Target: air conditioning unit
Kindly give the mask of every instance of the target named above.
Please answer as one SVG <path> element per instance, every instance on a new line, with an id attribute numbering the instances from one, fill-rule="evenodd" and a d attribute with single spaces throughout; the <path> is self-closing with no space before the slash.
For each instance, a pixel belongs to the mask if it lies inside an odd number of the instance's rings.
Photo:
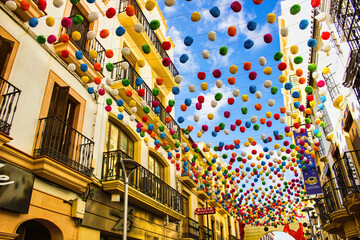
<path id="1" fill-rule="evenodd" d="M 78 198 L 72 201 L 71 216 L 71 217 L 75 218 L 82 219 L 84 218 L 86 202 L 81 200 L 81 199 Z"/>

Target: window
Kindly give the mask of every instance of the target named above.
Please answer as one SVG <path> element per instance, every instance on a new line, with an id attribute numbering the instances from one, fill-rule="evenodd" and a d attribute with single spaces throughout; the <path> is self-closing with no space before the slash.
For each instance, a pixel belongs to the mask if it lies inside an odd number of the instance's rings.
<path id="1" fill-rule="evenodd" d="M 148 170 L 156 176 L 161 179 L 164 180 L 164 167 L 157 158 L 156 158 L 150 154 L 149 155 L 149 165 Z"/>
<path id="2" fill-rule="evenodd" d="M 108 129 L 106 133 L 106 141 L 105 145 L 106 151 L 110 151 L 121 150 L 131 157 L 132 158 L 134 158 L 134 141 L 127 135 L 128 134 L 110 120 Z"/>
<path id="3" fill-rule="evenodd" d="M 0 54 L 0 77 L 4 77 L 7 66 L 10 59 L 11 54 L 14 44 L 15 43 L 1 36 L 0 37 L 0 52 L 3 54 Z"/>
<path id="4" fill-rule="evenodd" d="M 81 32 L 80 33 L 82 37 L 79 41 L 75 41 L 77 46 L 83 51 L 85 50 L 87 46 L 86 47 L 87 40 L 86 36 L 88 31 L 89 31 L 90 26 L 90 22 L 89 21 L 80 10 L 76 5 L 73 5 L 70 15 L 71 18 L 75 16 L 76 15 L 80 15 L 82 16 L 84 20 L 82 24 L 77 24 L 79 25 L 73 24 L 72 23 L 70 27 L 66 29 L 66 34 L 68 34 L 70 36 L 75 31 Z"/>

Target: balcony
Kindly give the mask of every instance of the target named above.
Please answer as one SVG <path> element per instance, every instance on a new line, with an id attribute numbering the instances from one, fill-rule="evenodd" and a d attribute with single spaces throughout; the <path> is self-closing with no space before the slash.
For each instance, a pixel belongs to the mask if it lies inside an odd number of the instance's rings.
<path id="1" fill-rule="evenodd" d="M 136 0 L 120 0 L 119 11 L 118 18 L 121 24 L 132 37 L 132 39 L 137 46 L 141 46 L 147 43 L 151 46 L 151 53 L 145 55 L 145 57 L 154 70 L 155 70 L 160 77 L 164 78 L 164 85 L 169 89 L 175 85 L 174 79 L 179 73 L 172 61 L 170 67 L 164 67 L 162 64 L 162 59 L 166 57 L 170 58 L 166 51 L 162 48 L 162 44 L 155 32 L 155 31 L 150 28 L 149 22 L 140 7 Z M 135 15 L 131 17 L 128 16 L 125 11 L 128 5 L 132 5 L 135 9 Z M 135 23 L 141 23 L 144 28 L 144 32 L 140 34 L 135 32 L 134 27 Z"/>
<path id="2" fill-rule="evenodd" d="M 183 228 L 182 239 L 190 239 L 199 240 L 200 238 L 200 234 L 199 223 L 196 221 L 188 217 L 184 221 Z"/>
<path id="3" fill-rule="evenodd" d="M 155 100 L 159 102 L 160 113 L 156 114 L 160 119 L 165 126 L 170 130 L 176 125 L 177 127 L 177 138 L 180 142 L 181 138 L 180 127 L 176 122 L 174 118 L 167 112 L 165 107 L 157 97 L 152 95 L 152 91 L 150 87 L 144 82 L 142 83 L 141 88 L 134 83 L 137 78 L 141 78 L 140 74 L 129 64 L 129 68 L 126 71 L 121 68 L 120 65 L 123 62 L 128 62 L 124 60 L 120 62 L 114 63 L 114 70 L 112 73 L 111 78 L 115 80 L 115 85 L 112 86 L 119 89 L 124 86 L 120 82 L 120 80 L 127 79 L 130 81 L 130 85 L 133 90 L 137 92 L 140 89 L 144 89 L 145 93 L 144 96 L 140 97 L 140 100 L 145 100 L 150 108 L 154 111 L 154 109 L 151 102 Z M 172 121 L 170 123 L 166 123 L 165 118 L 170 117 Z M 137 115 L 138 114 L 142 114 L 142 111 L 138 111 Z M 124 94 L 123 99 L 127 99 Z"/>
<path id="4" fill-rule="evenodd" d="M 129 201 L 160 216 L 164 216 L 168 215 L 171 220 L 179 221 L 183 219 L 183 196 L 178 191 L 174 189 L 141 165 L 132 174 L 129 180 Z M 103 189 L 113 194 L 119 194 L 124 192 L 124 182 L 123 173 L 121 167 L 121 159 L 131 159 L 127 154 L 120 150 L 108 152 L 103 152 L 103 160 L 102 179 Z"/>
<path id="5" fill-rule="evenodd" d="M 23 11 L 20 6 L 21 0 L 14 0 L 14 1 L 17 5 L 17 7 L 15 11 L 13 12 L 24 22 L 28 22 L 30 18 L 35 17 L 35 18 L 39 18 L 43 17 L 47 15 L 46 12 L 40 10 L 37 5 L 37 1 L 35 0 L 28 0 L 30 7 L 28 11 Z M 1 0 L 1 2 L 5 3 L 7 1 L 5 0 Z"/>
<path id="6" fill-rule="evenodd" d="M 206 200 L 210 199 L 210 198 L 206 192 L 204 191 L 205 190 L 199 187 L 196 188 L 197 193 L 202 199 Z"/>
<path id="7" fill-rule="evenodd" d="M 359 173 L 358 170 L 354 164 L 357 164 L 360 157 L 360 150 L 356 150 L 354 151 L 349 151 L 344 153 L 343 158 L 338 161 L 334 162 L 333 168 L 335 175 L 336 180 L 339 187 L 339 189 L 342 199 L 346 200 L 346 206 L 349 210 L 353 212 L 360 213 L 360 198 L 357 193 L 359 193 L 360 189 Z"/>
<path id="8" fill-rule="evenodd" d="M 0 128 L 0 132 L 6 134 L 4 135 L 9 135 L 12 124 L 21 92 L 20 90 L 10 83 L 1 77 L 0 78 Z"/>
<path id="9" fill-rule="evenodd" d="M 201 240 L 213 240 L 212 235 L 213 237 L 212 233 L 212 230 L 209 228 L 205 226 L 202 226 L 201 228 L 200 226 Z"/>
<path id="10" fill-rule="evenodd" d="M 68 64 L 73 62 L 76 66 L 76 73 L 80 76 L 88 76 L 91 82 L 95 77 L 104 78 L 103 69 L 104 69 L 106 56 L 105 55 L 105 49 L 102 45 L 96 38 L 92 40 L 87 40 L 87 34 L 90 30 L 83 24 L 79 24 L 77 25 L 73 24 L 68 28 L 61 28 L 61 32 L 60 35 L 64 33 L 68 34 L 70 38 L 69 42 L 67 43 L 58 42 L 54 44 L 55 54 L 60 55 L 62 50 L 66 50 L 71 53 L 68 58 L 61 58 Z M 74 31 L 78 31 L 81 35 L 81 39 L 78 41 L 72 40 L 71 35 Z M 78 50 L 82 52 L 84 57 L 80 60 L 76 59 L 75 55 L 74 53 Z M 85 73 L 80 70 L 80 65 L 83 63 L 87 64 L 89 68 Z M 95 59 L 90 58 L 89 54 L 90 50 L 94 50 L 98 53 Z M 94 63 L 99 63 L 101 66 L 101 71 L 95 71 L 93 67 Z"/>

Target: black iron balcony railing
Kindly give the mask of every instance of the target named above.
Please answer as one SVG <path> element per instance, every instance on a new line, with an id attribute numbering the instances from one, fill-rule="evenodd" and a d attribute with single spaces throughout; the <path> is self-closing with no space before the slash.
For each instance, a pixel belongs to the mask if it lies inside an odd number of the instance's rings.
<path id="1" fill-rule="evenodd" d="M 360 72 L 358 69 L 356 75 L 354 79 L 353 89 L 359 103 L 360 103 Z"/>
<path id="2" fill-rule="evenodd" d="M 162 180 L 158 177 L 142 166 L 139 166 L 133 173 L 129 179 L 129 186 L 139 191 L 155 200 L 160 203 L 170 208 L 179 213 L 183 214 L 183 196 L 176 190 L 167 184 Z M 117 151 L 103 152 L 103 158 L 102 181 L 106 181 L 119 180 L 124 181 L 123 172 L 121 166 L 121 161 L 124 159 L 131 159 L 127 154 L 120 150 L 115 150 Z"/>
<path id="3" fill-rule="evenodd" d="M 99 41 L 95 37 L 92 41 L 87 39 L 87 34 L 90 30 L 84 25 L 86 24 L 79 24 L 77 25 L 73 24 L 68 28 L 63 28 L 61 29 L 61 33 L 65 33 L 69 35 L 70 39 L 70 40 L 83 54 L 92 64 L 99 63 L 101 66 L 101 71 L 99 72 L 103 73 L 103 68 L 104 70 L 106 56 L 105 55 L 105 50 L 106 50 Z M 74 31 L 78 31 L 81 35 L 81 36 L 80 40 L 76 41 L 71 38 L 71 36 Z M 97 51 L 97 57 L 93 59 L 91 58 L 89 54 L 90 50 L 94 50 Z"/>
<path id="4" fill-rule="evenodd" d="M 333 101 L 340 95 L 340 91 L 339 87 L 340 83 L 336 83 L 334 77 L 332 76 L 336 73 L 333 72 L 328 74 L 327 75 L 323 74 L 322 75 L 326 83 L 327 89 L 329 93 L 331 100 Z"/>
<path id="5" fill-rule="evenodd" d="M 54 116 L 52 117 L 40 118 L 35 142 L 34 157 L 47 156 L 69 167 L 86 175 L 90 176 L 92 172 L 91 163 L 93 152 L 94 142 L 89 139 L 58 117 Z"/>
<path id="6" fill-rule="evenodd" d="M 17 107 L 18 102 L 21 91 L 13 85 L 1 77 L 0 78 L 0 132 L 5 133 L 3 134 L 9 135 L 12 124 Z"/>
<path id="7" fill-rule="evenodd" d="M 145 31 L 151 40 L 154 46 L 157 50 L 162 58 L 166 58 L 164 57 L 170 58 L 166 51 L 167 50 L 164 50 L 161 43 L 156 34 L 150 27 L 149 21 L 147 19 L 138 4 L 136 0 L 120 0 L 119 13 L 125 12 L 126 8 L 128 5 L 132 5 L 135 9 L 135 15 L 143 26 L 145 30 Z M 179 75 L 179 73 L 172 61 L 169 67 L 170 72 L 171 72 L 174 77 L 178 75 Z"/>
<path id="8" fill-rule="evenodd" d="M 333 178 L 326 182 L 322 187 L 323 193 L 324 195 L 325 207 L 320 215 L 320 218 L 322 218 L 322 223 L 325 224 L 330 223 L 331 219 L 329 217 L 330 214 L 342 208 L 342 205 L 340 193 L 339 189 L 336 184 L 335 179 L 336 178 Z"/>
<path id="9" fill-rule="evenodd" d="M 140 89 L 144 89 L 146 93 L 142 97 L 147 103 L 150 108 L 154 111 L 154 109 L 152 106 L 152 102 L 156 100 L 157 101 L 159 102 L 160 113 L 158 114 L 157 114 L 160 119 L 163 123 L 169 130 L 172 129 L 176 124 L 177 128 L 177 139 L 181 140 L 181 132 L 180 127 L 171 115 L 166 110 L 166 109 L 161 102 L 157 97 L 152 95 L 152 91 L 150 87 L 144 82 L 142 83 L 141 87 L 140 87 L 135 84 L 135 79 L 140 78 L 140 74 L 138 74 L 136 70 L 131 66 L 129 62 L 129 67 L 126 71 L 121 68 L 120 65 L 122 62 L 126 62 L 128 61 L 124 60 L 120 62 L 114 63 L 114 68 L 116 70 L 112 72 L 111 78 L 116 80 L 115 81 L 124 79 L 128 79 L 130 81 L 130 85 L 133 89 L 137 91 Z M 169 117 L 173 120 L 169 123 L 166 123 L 165 118 Z"/>
<path id="10" fill-rule="evenodd" d="M 231 240 L 237 240 L 236 236 L 232 235 L 228 238 Z"/>
<path id="11" fill-rule="evenodd" d="M 360 163 L 360 150 L 356 150 L 352 151 L 344 152 L 343 158 L 339 160 L 334 163 L 333 168 L 335 175 L 336 180 L 342 197 L 344 199 L 350 194 L 358 192 L 360 190 L 359 173 L 354 164 Z"/>
<path id="12" fill-rule="evenodd" d="M 198 240 L 200 239 L 200 235 L 199 224 L 198 222 L 188 217 L 184 220 L 184 221 L 182 237 L 185 238 L 189 238 Z"/>
<path id="13" fill-rule="evenodd" d="M 331 121 L 329 117 L 329 115 L 326 108 L 322 109 L 324 110 L 320 110 L 320 111 L 322 115 L 321 121 L 325 122 L 326 123 L 324 127 L 322 127 L 323 131 L 326 137 L 329 133 L 330 133 L 334 131 Z M 320 137 L 319 139 L 321 139 Z"/>
<path id="14" fill-rule="evenodd" d="M 209 228 L 205 226 L 201 227 L 200 229 L 202 232 L 202 239 L 200 240 L 210 240 L 214 239 L 211 237 L 213 236 L 212 234 L 212 230 Z"/>
<path id="15" fill-rule="evenodd" d="M 320 201 L 316 202 L 314 206 L 319 209 L 318 210 L 318 211 L 321 223 L 320 221 L 320 223 L 322 227 L 327 224 L 331 222 L 331 218 L 329 216 L 329 212 L 324 201 L 323 203 L 321 199 Z"/>

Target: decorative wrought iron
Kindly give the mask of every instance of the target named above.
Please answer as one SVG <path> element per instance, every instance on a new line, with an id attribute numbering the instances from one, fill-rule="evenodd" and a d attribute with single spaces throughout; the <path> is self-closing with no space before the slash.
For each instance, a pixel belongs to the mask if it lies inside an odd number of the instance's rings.
<path id="1" fill-rule="evenodd" d="M 340 199 L 340 194 L 339 190 L 336 185 L 335 180 L 334 178 L 327 181 L 322 187 L 323 193 L 324 195 L 325 207 L 322 212 L 320 208 L 320 217 L 322 221 L 323 225 L 331 222 L 331 220 L 329 217 L 330 214 L 342 208 L 342 205 Z"/>
<path id="2" fill-rule="evenodd" d="M 200 240 L 213 240 L 212 235 L 213 237 L 212 232 L 213 231 L 209 228 L 205 226 L 203 226 L 199 229 L 204 232 L 203 233 L 202 236 L 204 237 Z"/>
<path id="3" fill-rule="evenodd" d="M 184 220 L 184 223 L 182 237 L 185 238 L 189 238 L 198 240 L 200 239 L 200 235 L 199 224 L 198 222 L 188 217 Z"/>
<path id="4" fill-rule="evenodd" d="M 170 58 L 166 51 L 167 50 L 164 50 L 161 43 L 156 34 L 150 27 L 150 26 L 149 22 L 139 6 L 136 0 L 120 0 L 119 13 L 125 12 L 126 8 L 128 5 L 132 5 L 135 9 L 135 15 L 143 26 L 145 30 L 145 31 L 151 40 L 154 46 L 157 50 L 162 58 L 166 58 L 164 57 Z M 170 72 L 171 72 L 174 77 L 178 75 L 179 75 L 179 73 L 172 61 L 169 67 Z"/>
<path id="5" fill-rule="evenodd" d="M 47 156 L 69 167 L 86 175 L 90 176 L 92 172 L 91 163 L 93 152 L 94 142 L 73 128 L 57 116 L 53 116 L 39 119 L 39 124 L 36 136 L 34 154 L 35 157 L 43 156 Z"/>
<path id="6" fill-rule="evenodd" d="M 0 132 L 2 132 L 7 135 L 9 135 L 12 124 L 17 107 L 17 106 L 21 92 L 20 90 L 10 83 L 1 77 L 0 78 Z"/>
<path id="7" fill-rule="evenodd" d="M 336 180 L 342 197 L 343 199 L 347 197 L 349 194 L 357 192 L 360 190 L 359 174 L 354 166 L 354 162 L 357 161 L 359 162 L 360 158 L 360 150 L 355 150 L 353 151 L 349 151 L 344 153 L 343 158 L 337 161 L 333 164 L 333 168 L 335 175 Z"/>
<path id="8" fill-rule="evenodd" d="M 183 196 L 176 190 L 167 184 L 162 180 L 156 176 L 147 169 L 140 165 L 133 173 L 129 179 L 129 186 L 135 189 L 152 198 L 158 202 L 182 214 L 183 212 Z M 120 150 L 115 150 L 117 151 L 103 152 L 103 158 L 102 181 L 108 181 L 117 180 L 124 181 L 123 172 L 121 166 L 121 161 L 124 159 L 132 159 L 126 153 Z"/>
<path id="9" fill-rule="evenodd" d="M 137 78 L 141 78 L 140 74 L 133 68 L 127 60 L 122 60 L 124 61 L 118 62 L 113 64 L 114 66 L 115 71 L 112 73 L 111 78 L 116 80 L 115 81 L 126 79 L 130 80 L 130 85 L 133 89 L 137 91 L 140 89 L 144 89 L 146 93 L 142 97 L 147 103 L 150 108 L 154 111 L 154 109 L 152 106 L 152 102 L 154 101 L 158 101 L 159 103 L 160 112 L 161 113 L 157 114 L 160 119 L 163 123 L 169 130 L 173 128 L 175 126 L 177 126 L 177 139 L 181 139 L 180 127 L 174 119 L 171 114 L 167 112 L 165 107 L 164 106 L 158 98 L 152 94 L 152 91 L 150 87 L 144 82 L 142 83 L 141 87 L 137 86 L 135 82 Z M 129 67 L 127 70 L 123 70 L 120 66 L 121 62 L 127 62 L 129 63 Z M 172 118 L 171 119 L 171 122 L 168 123 L 164 120 L 168 117 Z"/>

